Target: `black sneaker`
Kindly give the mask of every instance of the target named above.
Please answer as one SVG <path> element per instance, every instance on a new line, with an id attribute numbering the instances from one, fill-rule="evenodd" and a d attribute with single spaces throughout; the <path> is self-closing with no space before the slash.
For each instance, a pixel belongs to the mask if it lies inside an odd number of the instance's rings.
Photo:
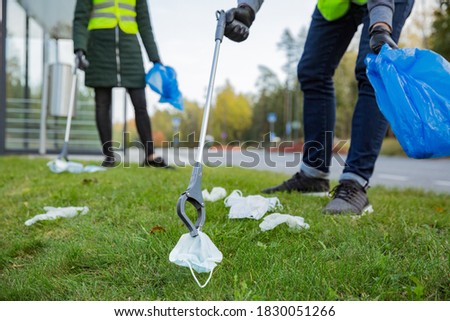
<path id="1" fill-rule="evenodd" d="M 327 205 L 323 210 L 324 213 L 329 214 L 350 214 L 363 215 L 367 213 L 372 213 L 373 209 L 369 202 L 366 192 L 368 187 L 364 187 L 355 181 L 351 180 L 342 180 L 339 185 L 333 188 L 330 194 L 333 199 Z"/>
<path id="2" fill-rule="evenodd" d="M 277 192 L 298 192 L 303 193 L 306 195 L 323 196 L 327 196 L 330 188 L 328 179 L 314 178 L 306 176 L 303 172 L 297 172 L 294 176 L 281 184 L 277 186 L 267 188 L 260 191 L 263 193 L 269 194 Z"/>
<path id="3" fill-rule="evenodd" d="M 115 167 L 115 158 L 110 156 L 106 156 L 103 161 L 101 165 L 103 167 L 110 168 Z"/>
<path id="4" fill-rule="evenodd" d="M 167 164 L 163 158 L 158 156 L 151 160 L 146 159 L 141 165 L 141 166 L 146 167 L 151 167 L 169 169 L 174 169 L 173 167 Z"/>

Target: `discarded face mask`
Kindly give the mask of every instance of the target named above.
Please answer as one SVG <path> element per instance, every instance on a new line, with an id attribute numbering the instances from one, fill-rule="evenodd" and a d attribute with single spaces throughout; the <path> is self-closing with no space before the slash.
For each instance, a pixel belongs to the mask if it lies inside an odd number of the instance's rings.
<path id="1" fill-rule="evenodd" d="M 37 215 L 30 219 L 25 222 L 25 225 L 30 226 L 38 221 L 45 220 L 53 220 L 62 217 L 73 217 L 79 214 L 84 215 L 89 211 L 88 207 L 58 207 L 58 208 L 46 206 L 44 209 L 47 213 Z"/>
<path id="2" fill-rule="evenodd" d="M 262 223 L 259 225 L 262 231 L 266 231 L 274 229 L 277 226 L 281 224 L 286 223 L 290 228 L 295 229 L 309 229 L 309 225 L 304 222 L 304 218 L 298 216 L 294 216 L 287 214 L 274 213 L 265 217 Z"/>
<path id="3" fill-rule="evenodd" d="M 210 194 L 205 188 L 202 192 L 202 195 L 204 199 L 204 200 L 214 202 L 223 198 L 226 197 L 227 193 L 225 189 L 221 187 L 213 187 Z"/>
<path id="4" fill-rule="evenodd" d="M 68 172 L 72 173 L 91 172 L 104 171 L 107 169 L 106 168 L 94 165 L 88 165 L 84 167 L 83 164 L 75 162 L 67 161 L 60 159 L 56 159 L 47 163 L 47 165 L 52 172 L 57 173 Z"/>
<path id="5" fill-rule="evenodd" d="M 213 269 L 222 261 L 223 255 L 205 233 L 198 231 L 198 236 L 192 237 L 189 233 L 183 234 L 169 256 L 170 262 L 189 268 L 197 284 L 202 288 L 206 286 L 212 277 Z M 209 277 L 203 285 L 199 282 L 194 272 L 194 270 L 199 273 L 210 273 Z"/>
<path id="6" fill-rule="evenodd" d="M 259 219 L 263 217 L 268 211 L 272 211 L 278 208 L 282 209 L 283 207 L 277 197 L 266 198 L 259 195 L 252 195 L 245 197 L 242 196 L 242 192 L 238 190 L 234 190 L 224 201 L 225 207 L 230 207 L 229 218 L 248 218 Z"/>

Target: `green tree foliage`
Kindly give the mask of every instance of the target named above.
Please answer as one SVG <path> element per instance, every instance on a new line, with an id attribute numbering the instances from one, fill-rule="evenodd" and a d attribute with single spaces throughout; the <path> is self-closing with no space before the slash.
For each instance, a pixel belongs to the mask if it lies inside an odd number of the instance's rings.
<path id="1" fill-rule="evenodd" d="M 168 110 L 158 110 L 152 115 L 151 119 L 152 123 L 152 129 L 153 133 L 157 132 L 161 134 L 164 140 L 172 140 L 173 135 L 172 116 Z"/>
<path id="2" fill-rule="evenodd" d="M 270 111 L 276 113 L 278 119 L 275 124 L 274 131 L 277 136 L 283 136 L 285 131 L 285 127 L 286 110 L 285 106 L 286 96 L 286 88 L 280 81 L 276 74 L 272 70 L 265 66 L 259 66 L 260 75 L 256 83 L 258 91 L 257 97 L 253 107 L 254 109 L 252 121 L 252 125 L 249 129 L 247 135 L 249 140 L 261 141 L 265 135 L 269 133 L 270 129 L 269 123 L 267 121 L 267 115 Z"/>
<path id="3" fill-rule="evenodd" d="M 450 3 L 447 1 L 442 1 L 440 7 L 436 10 L 434 14 L 433 31 L 431 37 L 431 48 L 438 53 L 444 57 L 448 60 L 450 60 Z"/>
<path id="4" fill-rule="evenodd" d="M 347 51 L 344 55 L 335 73 L 333 79 L 335 87 L 336 103 L 336 117 L 335 136 L 339 138 L 350 138 L 352 116 L 357 98 L 357 84 L 354 73 L 355 63 L 357 55 L 356 51 Z"/>
<path id="5" fill-rule="evenodd" d="M 283 70 L 286 74 L 286 80 L 284 88 L 284 108 L 283 117 L 275 126 L 277 135 L 289 140 L 294 139 L 295 140 L 301 136 L 301 132 L 300 128 L 295 126 L 301 123 L 302 115 L 301 107 L 302 95 L 298 90 L 299 86 L 297 78 L 297 66 L 302 54 L 307 35 L 307 31 L 306 27 L 302 27 L 297 35 L 298 36 L 293 36 L 290 30 L 286 29 L 283 33 L 280 41 L 277 45 L 278 49 L 284 52 L 286 59 Z M 291 131 L 286 130 L 292 127 Z M 281 127 L 279 131 L 276 128 Z"/>
<path id="6" fill-rule="evenodd" d="M 197 141 L 200 135 L 201 125 L 203 114 L 203 110 L 196 102 L 188 101 L 184 101 L 184 111 L 178 113 L 173 116 L 181 118 L 180 129 L 180 138 L 184 140 L 190 139 L 190 141 L 194 141 L 194 136 Z"/>
<path id="7" fill-rule="evenodd" d="M 249 100 L 244 95 L 235 93 L 234 89 L 228 81 L 224 88 L 217 93 L 216 103 L 211 116 L 211 122 L 210 131 L 216 140 L 223 140 L 223 142 L 229 142 L 235 140 L 244 140 L 246 131 L 252 124 L 252 111 Z M 223 133 L 226 133 L 226 139 L 222 138 Z"/>
<path id="8" fill-rule="evenodd" d="M 279 43 L 277 44 L 277 48 L 285 54 L 286 60 L 285 64 L 283 66 L 283 71 L 287 74 L 286 80 L 290 88 L 296 84 L 297 84 L 296 69 L 297 64 L 303 52 L 304 45 L 306 40 L 307 33 L 307 29 L 303 26 L 296 37 L 295 37 L 288 28 L 284 30 Z"/>
<path id="9" fill-rule="evenodd" d="M 286 74 L 286 80 L 283 85 L 272 70 L 264 66 L 260 66 L 260 76 L 257 81 L 258 93 L 255 100 L 253 118 L 253 124 L 249 132 L 251 139 L 259 140 L 269 132 L 269 124 L 266 119 L 268 112 L 275 112 L 278 117 L 275 127 L 275 133 L 285 140 L 301 138 L 303 134 L 303 130 L 292 128 L 290 135 L 286 130 L 286 124 L 294 122 L 302 122 L 302 104 L 303 96 L 300 90 L 296 75 L 296 67 L 302 53 L 307 33 L 303 27 L 295 38 L 289 30 L 284 31 L 278 44 L 278 48 L 284 52 L 286 57 L 286 62 L 283 69 Z M 349 50 L 344 56 L 334 76 L 337 110 L 336 136 L 340 138 L 346 138 L 350 137 L 351 120 L 357 96 L 357 85 L 354 74 L 355 63 L 357 53 L 353 50 Z"/>

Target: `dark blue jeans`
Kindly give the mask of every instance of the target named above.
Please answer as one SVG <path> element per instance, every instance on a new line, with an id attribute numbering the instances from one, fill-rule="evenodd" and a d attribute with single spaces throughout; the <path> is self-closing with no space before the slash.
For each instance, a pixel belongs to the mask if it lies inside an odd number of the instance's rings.
<path id="1" fill-rule="evenodd" d="M 355 71 L 355 75 L 358 83 L 358 97 L 352 120 L 351 143 L 344 170 L 344 177 L 352 178 L 363 184 L 368 183 L 373 171 L 388 125 L 377 104 L 373 88 L 368 79 L 366 73 L 365 57 L 370 52 L 368 27 L 370 22 L 367 7 L 352 4 L 351 8 L 345 16 L 335 21 L 326 21 L 316 7 L 313 15 L 302 57 L 298 65 L 298 77 L 304 96 L 304 112 L 303 116 L 305 141 L 302 169 L 307 175 L 324 178 L 328 175 L 331 162 L 333 141 L 336 116 L 336 106 L 333 79 L 334 72 L 361 22 L 363 25 Z M 393 38 L 397 43 L 403 26 L 413 7 L 414 0 L 403 0 L 395 3 L 396 8 L 393 19 Z"/>

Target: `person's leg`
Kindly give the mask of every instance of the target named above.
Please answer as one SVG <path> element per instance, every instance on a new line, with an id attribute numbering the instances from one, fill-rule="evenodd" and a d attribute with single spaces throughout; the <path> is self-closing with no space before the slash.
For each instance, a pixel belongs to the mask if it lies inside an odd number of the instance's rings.
<path id="1" fill-rule="evenodd" d="M 295 191 L 307 194 L 322 195 L 327 194 L 329 190 L 329 169 L 331 162 L 335 120 L 335 98 L 333 80 L 334 73 L 353 36 L 361 22 L 362 16 L 358 8 L 354 4 L 344 17 L 334 21 L 326 21 L 316 7 L 313 14 L 302 57 L 298 65 L 298 77 L 304 96 L 304 111 L 303 116 L 305 140 L 303 159 L 299 174 L 298 172 L 290 179 L 277 186 L 267 188 L 262 190 L 263 193 L 271 193 L 283 191 Z"/>
<path id="2" fill-rule="evenodd" d="M 145 89 L 143 88 L 134 89 L 134 88 L 127 89 L 135 111 L 135 121 L 139 136 L 143 145 L 144 145 L 145 155 L 147 158 L 152 156 L 154 153 L 154 148 L 152 136 L 150 119 L 147 111 L 147 107 L 145 93 Z"/>
<path id="3" fill-rule="evenodd" d="M 369 43 L 370 39 L 368 30 L 369 26 L 369 17 L 367 11 L 363 20 L 364 26 L 362 32 L 355 72 L 359 91 L 358 98 L 353 116 L 352 123 L 351 144 L 344 171 L 340 179 L 343 180 L 349 179 L 356 180 L 360 185 L 364 186 L 368 184 L 369 180 L 373 173 L 376 160 L 378 156 L 388 125 L 386 120 L 380 111 L 376 101 L 374 90 L 366 74 L 366 66 L 364 61 L 367 55 L 370 51 Z M 393 20 L 393 32 L 392 37 L 397 43 L 404 24 L 412 9 L 414 1 L 410 0 L 408 1 L 396 2 Z"/>
<path id="4" fill-rule="evenodd" d="M 370 51 L 369 43 L 370 39 L 368 31 L 369 19 L 366 7 L 365 12 L 357 62 L 355 72 L 358 83 L 359 94 L 352 120 L 352 129 L 351 144 L 344 171 L 340 178 L 340 183 L 333 191 L 333 198 L 324 209 L 324 213 L 335 214 L 349 213 L 360 214 L 373 212 L 366 193 L 368 182 L 373 173 L 375 162 L 378 156 L 388 125 L 386 120 L 379 110 L 376 101 L 374 91 L 366 75 L 366 66 L 364 60 Z M 393 24 L 393 38 L 397 43 L 402 28 L 406 19 L 410 14 L 414 1 L 410 0 L 396 3 Z"/>
<path id="5" fill-rule="evenodd" d="M 102 145 L 102 151 L 105 157 L 105 161 L 101 165 L 108 167 L 114 165 L 114 154 L 112 148 L 112 125 L 111 112 L 112 92 L 112 88 L 95 88 L 95 102 L 96 110 L 95 115 L 97 128 Z"/>
<path id="6" fill-rule="evenodd" d="M 168 168 L 172 168 L 166 163 L 162 157 L 156 155 L 154 149 L 154 144 L 152 136 L 151 126 L 151 122 L 147 110 L 146 100 L 145 93 L 145 89 L 141 88 L 135 89 L 129 88 L 127 90 L 130 96 L 135 112 L 135 117 L 136 125 L 142 144 L 143 142 L 145 153 L 145 157 L 143 163 L 144 166 Z"/>
<path id="7" fill-rule="evenodd" d="M 312 177 L 327 178 L 331 161 L 335 122 L 335 112 L 336 106 L 333 79 L 334 73 L 342 57 L 362 20 L 360 6 L 352 5 L 348 13 L 343 17 L 334 21 L 326 21 L 317 8 L 314 13 L 304 48 L 303 54 L 298 66 L 298 77 L 304 96 L 304 112 L 303 117 L 305 141 L 303 159 L 301 170 L 307 175 Z"/>

